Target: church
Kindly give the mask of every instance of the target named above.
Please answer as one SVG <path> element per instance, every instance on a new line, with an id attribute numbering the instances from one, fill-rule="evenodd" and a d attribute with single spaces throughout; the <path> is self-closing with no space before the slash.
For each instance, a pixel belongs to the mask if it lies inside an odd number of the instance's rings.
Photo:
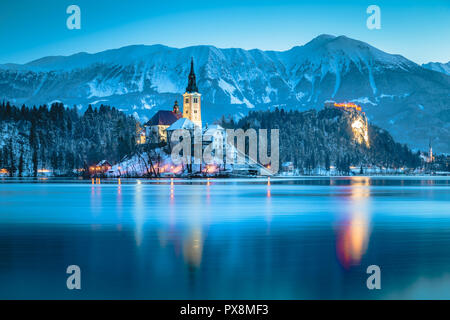
<path id="1" fill-rule="evenodd" d="M 147 129 L 147 135 L 152 143 L 168 142 L 168 134 L 166 133 L 179 129 L 187 129 L 191 130 L 197 127 L 202 128 L 201 107 L 201 95 L 198 90 L 194 68 L 194 61 L 192 57 L 190 72 L 188 78 L 188 84 L 184 94 L 183 95 L 183 108 L 182 113 L 179 108 L 178 101 L 175 101 L 172 111 L 162 110 L 158 111 L 145 125 Z"/>
<path id="2" fill-rule="evenodd" d="M 198 88 L 196 82 L 196 76 L 194 70 L 194 62 L 192 57 L 191 64 L 191 68 L 190 73 L 188 79 L 188 85 L 185 93 L 183 96 L 183 117 L 192 121 L 193 123 L 201 128 L 202 127 L 201 110 L 201 95 L 198 91 Z"/>

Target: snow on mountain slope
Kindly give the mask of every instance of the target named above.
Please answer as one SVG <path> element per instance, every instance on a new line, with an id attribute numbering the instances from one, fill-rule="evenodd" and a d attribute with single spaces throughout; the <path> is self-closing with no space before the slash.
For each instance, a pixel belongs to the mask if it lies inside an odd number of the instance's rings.
<path id="1" fill-rule="evenodd" d="M 159 109 L 170 109 L 176 99 L 180 100 L 187 84 L 190 57 L 194 57 L 198 84 L 202 97 L 202 116 L 207 121 L 212 121 L 223 115 L 245 114 L 250 109 L 263 109 L 274 106 L 299 109 L 322 108 L 324 100 L 331 99 L 339 101 L 360 101 L 371 120 L 390 131 L 398 140 L 410 143 L 414 147 L 426 147 L 430 138 L 437 139 L 437 144 L 450 153 L 449 124 L 442 120 L 442 112 L 447 114 L 450 103 L 450 77 L 424 68 L 399 55 L 389 54 L 360 41 L 341 36 L 321 35 L 308 43 L 282 52 L 256 50 L 245 50 L 237 48 L 221 49 L 211 46 L 194 46 L 180 49 L 159 45 L 146 46 L 139 45 L 110 50 L 94 54 L 81 53 L 66 57 L 46 57 L 23 65 L 9 64 L 0 66 L 0 99 L 10 100 L 18 104 L 42 104 L 57 100 L 63 101 L 66 105 L 80 105 L 82 110 L 90 104 L 98 103 L 109 104 L 131 114 L 137 114 L 143 120 L 150 117 Z M 424 106 L 423 110 L 416 107 L 420 104 Z"/>
<path id="2" fill-rule="evenodd" d="M 432 62 L 425 64 L 422 65 L 424 68 L 439 72 L 443 73 L 447 75 L 450 75 L 450 61 L 446 63 Z"/>

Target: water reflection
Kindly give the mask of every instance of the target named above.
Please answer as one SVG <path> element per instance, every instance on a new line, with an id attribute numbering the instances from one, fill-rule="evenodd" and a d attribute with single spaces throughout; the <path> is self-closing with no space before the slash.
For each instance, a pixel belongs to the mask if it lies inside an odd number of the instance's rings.
<path id="1" fill-rule="evenodd" d="M 446 279 L 450 265 L 450 216 L 448 210 L 449 186 L 447 180 L 430 178 L 420 179 L 387 179 L 357 177 L 351 178 L 220 180 L 141 180 L 141 185 L 130 179 L 114 180 L 102 179 L 101 184 L 76 181 L 71 183 L 49 180 L 45 183 L 0 183 L 0 298 L 47 298 L 214 299 L 329 299 L 402 297 L 450 297 L 450 291 L 435 279 Z M 64 266 L 75 263 L 81 265 L 85 273 L 86 288 L 77 297 L 65 289 Z M 383 281 L 388 285 L 379 293 L 370 292 L 365 288 L 366 266 L 378 263 L 385 271 Z M 436 287 L 440 294 L 430 293 Z"/>
<path id="2" fill-rule="evenodd" d="M 93 216 L 97 217 L 101 215 L 102 207 L 102 195 L 101 190 L 102 192 L 102 186 L 92 185 L 91 188 L 91 193 L 90 206 Z"/>
<path id="3" fill-rule="evenodd" d="M 173 177 L 169 182 L 170 190 L 169 202 L 167 216 L 164 211 L 155 213 L 161 221 L 161 225 L 158 229 L 157 234 L 158 242 L 161 248 L 166 248 L 169 250 L 173 250 L 175 255 L 177 255 L 180 247 L 184 263 L 192 277 L 201 266 L 205 238 L 204 235 L 204 229 L 208 227 L 209 221 L 207 210 L 210 204 L 211 181 L 208 179 L 193 193 L 189 192 L 188 198 L 186 198 L 185 192 L 197 187 L 191 186 L 187 188 L 183 185 L 179 187 L 179 201 L 176 201 L 175 191 L 176 187 Z M 165 206 L 164 195 L 162 194 L 162 205 Z"/>
<path id="4" fill-rule="evenodd" d="M 135 188 L 134 216 L 135 222 L 135 236 L 136 244 L 138 247 L 142 244 L 143 236 L 143 231 L 145 219 L 145 212 L 146 210 L 144 202 L 144 194 L 142 188 L 144 187 L 139 183 L 135 185 Z"/>
<path id="5" fill-rule="evenodd" d="M 203 248 L 203 244 L 204 240 L 202 234 L 202 230 L 200 226 L 196 228 L 192 228 L 187 235 L 183 238 L 183 251 L 184 259 L 191 271 L 200 267 L 202 259 Z"/>
<path id="6" fill-rule="evenodd" d="M 267 186 L 266 208 L 266 212 L 267 230 L 267 234 L 270 234 L 270 228 L 273 214 L 272 213 L 273 209 L 272 205 L 272 201 L 271 186 L 270 177 L 268 177 Z"/>
<path id="7" fill-rule="evenodd" d="M 174 183 L 173 178 L 171 178 L 170 187 L 170 193 L 171 203 L 173 203 L 174 197 Z"/>
<path id="8" fill-rule="evenodd" d="M 122 231 L 123 227 L 122 223 L 123 207 L 123 203 L 122 190 L 121 181 L 122 180 L 118 179 L 117 196 L 117 212 L 118 220 L 117 229 L 118 231 Z"/>
<path id="9" fill-rule="evenodd" d="M 349 198 L 345 199 L 344 210 L 344 219 L 338 224 L 337 247 L 337 254 L 342 266 L 347 269 L 351 266 L 359 264 L 368 247 L 370 236 L 370 222 L 371 218 L 370 205 L 370 178 L 364 177 L 352 177 Z"/>

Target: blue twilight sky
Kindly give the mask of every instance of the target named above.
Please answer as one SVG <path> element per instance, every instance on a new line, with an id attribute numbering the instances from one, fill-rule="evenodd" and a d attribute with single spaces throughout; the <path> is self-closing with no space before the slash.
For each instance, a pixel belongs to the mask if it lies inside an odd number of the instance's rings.
<path id="1" fill-rule="evenodd" d="M 433 61 L 446 62 L 450 60 L 450 0 L 313 0 L 309 1 L 297 0 L 158 0 L 0 0 L 0 63 L 12 62 L 23 63 L 47 55 L 67 55 L 83 51 L 91 53 L 132 44 L 162 44 L 175 47 L 208 44 L 223 48 L 232 47 L 268 49 L 273 50 L 286 50 L 296 45 L 302 45 L 321 33 L 346 36 L 361 40 L 390 53 L 398 53 L 418 63 Z M 81 9 L 81 30 L 68 30 L 66 26 L 66 7 L 76 3 Z M 381 8 L 381 30 L 369 30 L 366 26 L 367 17 L 366 8 L 374 3 Z"/>

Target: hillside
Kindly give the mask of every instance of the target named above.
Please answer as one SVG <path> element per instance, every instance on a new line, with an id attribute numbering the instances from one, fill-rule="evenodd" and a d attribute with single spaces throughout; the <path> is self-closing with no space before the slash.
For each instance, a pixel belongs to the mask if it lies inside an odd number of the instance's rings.
<path id="1" fill-rule="evenodd" d="M 313 109 L 320 110 L 325 100 L 352 101 L 362 104 L 367 115 L 372 122 L 390 132 L 397 140 L 414 148 L 427 148 L 430 138 L 438 152 L 450 152 L 450 128 L 447 120 L 450 116 L 450 76 L 421 66 L 401 56 L 384 52 L 366 43 L 343 36 L 321 35 L 308 43 L 282 52 L 256 50 L 230 49 L 221 49 L 211 46 L 196 46 L 178 49 L 161 45 L 143 46 L 131 46 L 93 54 L 81 53 L 66 57 L 47 57 L 22 65 L 12 64 L 0 65 L 0 98 L 19 104 L 36 105 L 62 101 L 70 106 L 77 105 L 84 111 L 90 103 L 94 106 L 102 104 L 113 105 L 124 112 L 135 115 L 144 121 L 152 116 L 158 109 L 168 109 L 186 88 L 190 57 L 194 57 L 199 89 L 202 94 L 202 116 L 207 121 L 212 122 L 223 114 L 231 115 L 238 119 L 252 110 L 265 110 L 276 107 L 302 111 Z"/>
<path id="2" fill-rule="evenodd" d="M 124 156 L 133 152 L 135 147 L 135 136 L 136 120 L 113 108 L 102 106 L 98 109 L 89 108 L 81 116 L 76 109 L 65 109 L 62 104 L 55 103 L 49 108 L 42 106 L 38 108 L 19 108 L 3 102 L 0 106 L 0 168 L 7 169 L 12 176 L 36 176 L 39 170 L 49 170 L 55 175 L 72 175 L 74 169 L 85 168 L 103 159 L 118 161 Z"/>
<path id="3" fill-rule="evenodd" d="M 418 154 L 414 153 L 405 145 L 397 143 L 387 131 L 368 123 L 364 114 L 358 112 L 327 108 L 318 112 L 314 110 L 304 112 L 294 111 L 285 112 L 284 110 L 250 112 L 249 115 L 236 122 L 222 119 L 222 126 L 229 128 L 280 128 L 280 162 L 293 162 L 294 166 L 311 170 L 318 167 L 327 168 L 334 165 L 340 172 L 347 173 L 350 166 L 367 167 L 373 166 L 395 168 L 405 167 L 414 168 L 420 166 L 420 160 Z"/>
<path id="4" fill-rule="evenodd" d="M 134 118 L 108 106 L 101 106 L 97 110 L 90 107 L 81 115 L 75 108 L 67 109 L 61 104 L 55 103 L 50 107 L 28 108 L 24 106 L 20 109 L 4 102 L 0 107 L 0 169 L 7 169 L 13 176 L 32 176 L 37 174 L 39 170 L 48 170 L 55 175 L 72 175 L 74 169 L 86 168 L 104 159 L 114 164 L 126 157 L 130 159 L 138 154 L 135 135 L 137 123 Z M 349 166 L 374 166 L 396 168 L 405 166 L 411 168 L 419 166 L 420 160 L 417 154 L 412 153 L 408 147 L 395 142 L 388 132 L 368 123 L 367 119 L 363 113 L 328 108 L 318 112 L 313 110 L 303 112 L 278 110 L 272 111 L 253 111 L 236 123 L 223 117 L 220 124 L 226 128 L 265 128 L 280 129 L 280 162 L 292 161 L 296 167 L 304 168 L 305 172 L 318 167 L 336 166 L 342 173 L 348 173 Z"/>

